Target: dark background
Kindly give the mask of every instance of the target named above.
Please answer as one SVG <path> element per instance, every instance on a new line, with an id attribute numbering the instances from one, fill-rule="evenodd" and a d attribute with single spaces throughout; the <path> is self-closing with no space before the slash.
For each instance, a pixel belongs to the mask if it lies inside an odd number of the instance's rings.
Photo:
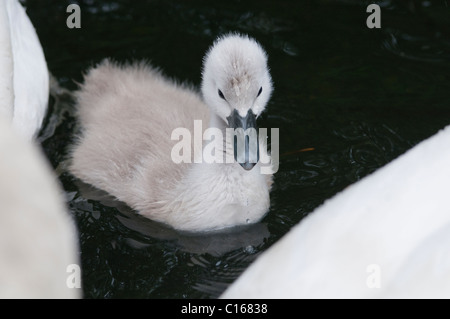
<path id="1" fill-rule="evenodd" d="M 58 174 L 66 193 L 68 206 L 79 228 L 85 298 L 215 298 L 262 252 L 268 248 L 323 201 L 382 166 L 450 123 L 450 8 L 447 1 L 381 1 L 381 29 L 367 29 L 367 5 L 378 1 L 325 1 L 198 1 L 96 1 L 26 0 L 24 4 L 41 40 L 50 70 L 56 80 L 52 87 L 51 107 L 40 137 L 44 150 Z M 261 127 L 280 128 L 280 167 L 271 196 L 271 210 L 262 222 L 251 227 L 210 235 L 181 234 L 141 218 L 119 203 L 110 200 L 76 181 L 65 169 L 68 150 L 77 131 L 71 94 L 88 68 L 108 56 L 122 62 L 145 58 L 169 76 L 199 86 L 203 55 L 217 36 L 230 31 L 245 33 L 257 39 L 267 51 L 275 89 L 267 111 L 259 122 Z M 81 6 L 81 29 L 68 29 L 66 8 L 72 2 Z M 314 150 L 301 152 L 306 147 Z"/>

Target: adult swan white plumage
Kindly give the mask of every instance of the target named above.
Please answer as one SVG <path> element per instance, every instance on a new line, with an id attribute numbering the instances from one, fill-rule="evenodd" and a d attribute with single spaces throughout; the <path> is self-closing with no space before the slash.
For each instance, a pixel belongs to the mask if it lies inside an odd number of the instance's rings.
<path id="1" fill-rule="evenodd" d="M 284 237 L 258 258 L 224 294 L 222 298 L 450 298 L 450 256 L 449 252 L 450 234 L 450 126 L 418 145 L 389 164 L 340 193 L 313 212 L 296 226 Z"/>
<path id="2" fill-rule="evenodd" d="M 0 298 L 75 298 L 81 296 L 80 281 L 79 261 L 76 228 L 65 207 L 62 192 L 50 167 L 40 149 L 30 140 L 39 130 L 47 106 L 48 92 L 48 74 L 45 60 L 34 29 L 20 4 L 15 0 L 0 0 L 0 7 Z M 73 269 L 78 270 L 78 282 L 72 283 L 71 277 Z"/>
<path id="3" fill-rule="evenodd" d="M 34 28 L 20 3 L 16 0 L 1 0 L 0 5 L 0 113 L 10 121 L 19 133 L 29 139 L 36 135 L 40 128 L 47 109 L 49 90 L 49 75 L 43 51 Z"/>
<path id="4" fill-rule="evenodd" d="M 0 298 L 76 298 L 81 296 L 79 285 L 81 281 L 77 234 L 74 223 L 67 211 L 59 184 L 41 150 L 32 143 L 16 133 L 9 122 L 0 115 L 0 272 Z"/>
<path id="5" fill-rule="evenodd" d="M 246 36 L 231 34 L 218 39 L 211 48 L 204 59 L 202 85 L 203 101 L 197 92 L 187 85 L 178 85 L 144 63 L 122 66 L 106 61 L 89 71 L 77 96 L 78 110 L 82 128 L 82 135 L 73 151 L 71 170 L 73 174 L 86 182 L 106 191 L 127 204 L 144 216 L 182 230 L 195 231 L 204 231 L 259 221 L 267 212 L 270 204 L 269 193 L 273 174 L 261 174 L 262 163 L 252 164 L 250 157 L 257 158 L 257 148 L 248 147 L 238 148 L 233 143 L 234 138 L 224 138 L 233 131 L 225 128 L 255 128 L 257 118 L 265 108 L 272 91 L 271 77 L 268 71 L 266 53 L 256 41 Z M 216 150 L 210 154 L 218 161 L 195 163 L 175 163 L 171 156 L 173 148 L 178 140 L 172 140 L 172 132 L 177 128 L 185 128 L 190 132 L 205 137 L 202 130 L 194 129 L 194 120 L 200 120 L 204 129 L 216 128 L 223 132 L 223 141 L 205 141 L 205 149 L 215 142 Z M 242 151 L 243 161 L 222 164 L 224 151 L 234 148 Z M 193 143 L 193 155 L 200 145 Z M 260 147 L 259 152 L 265 152 L 265 147 Z"/>

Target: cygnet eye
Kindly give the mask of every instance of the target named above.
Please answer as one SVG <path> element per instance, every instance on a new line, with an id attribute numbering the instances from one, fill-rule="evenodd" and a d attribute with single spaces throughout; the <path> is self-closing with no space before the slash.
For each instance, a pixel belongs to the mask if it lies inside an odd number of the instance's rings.
<path id="1" fill-rule="evenodd" d="M 224 96 L 222 91 L 219 89 L 218 92 L 219 97 L 223 99 L 224 100 L 226 100 Z"/>
<path id="2" fill-rule="evenodd" d="M 259 97 L 261 95 L 262 91 L 262 87 L 261 86 L 258 92 L 257 97 Z"/>

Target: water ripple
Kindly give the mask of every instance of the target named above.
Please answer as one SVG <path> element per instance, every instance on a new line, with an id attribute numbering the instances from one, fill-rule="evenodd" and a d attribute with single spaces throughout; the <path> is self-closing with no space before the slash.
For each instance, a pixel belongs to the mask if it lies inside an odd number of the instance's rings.
<path id="1" fill-rule="evenodd" d="M 436 33 L 433 38 L 429 38 L 416 36 L 397 30 L 386 28 L 386 35 L 382 43 L 382 48 L 395 55 L 408 60 L 432 63 L 437 63 L 448 62 L 450 58 L 450 41 L 444 39 L 440 33 Z"/>

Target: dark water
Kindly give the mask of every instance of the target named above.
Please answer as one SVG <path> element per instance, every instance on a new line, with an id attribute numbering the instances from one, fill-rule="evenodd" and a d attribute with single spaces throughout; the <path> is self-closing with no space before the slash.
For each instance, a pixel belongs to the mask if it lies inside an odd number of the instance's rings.
<path id="1" fill-rule="evenodd" d="M 215 2 L 209 1 L 103 1 L 95 0 L 75 1 L 82 7 L 82 29 L 66 28 L 66 6 L 74 1 L 51 0 L 47 1 L 26 0 L 28 12 L 40 36 L 51 72 L 57 81 L 53 88 L 51 106 L 40 140 L 66 191 L 68 206 L 79 227 L 84 290 L 86 298 L 216 298 L 252 261 L 325 200 L 398 156 L 422 140 L 432 135 L 450 122 L 450 8 L 447 1 L 382 1 L 382 28 L 377 30 L 366 28 L 366 6 L 373 1 L 232 1 Z M 136 215 L 123 205 L 77 181 L 64 170 L 67 150 L 77 129 L 71 96 L 84 71 L 105 57 L 123 61 L 147 59 L 173 77 L 199 85 L 202 56 L 216 36 L 229 31 L 238 31 L 255 37 L 267 50 L 275 89 L 268 111 L 260 121 L 260 127 L 280 127 L 280 171 L 276 174 L 270 211 L 261 224 L 213 235 L 193 236 L 172 231 Z"/>

